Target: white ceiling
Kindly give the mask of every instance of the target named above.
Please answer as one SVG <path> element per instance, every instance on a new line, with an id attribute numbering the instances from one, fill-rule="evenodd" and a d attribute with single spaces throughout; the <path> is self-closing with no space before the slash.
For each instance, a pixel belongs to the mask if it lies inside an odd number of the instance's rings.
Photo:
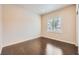
<path id="1" fill-rule="evenodd" d="M 61 8 L 68 6 L 70 5 L 68 4 L 25 4 L 21 5 L 18 5 L 22 7 L 23 7 L 28 10 L 41 15 L 49 12 L 54 11 Z"/>

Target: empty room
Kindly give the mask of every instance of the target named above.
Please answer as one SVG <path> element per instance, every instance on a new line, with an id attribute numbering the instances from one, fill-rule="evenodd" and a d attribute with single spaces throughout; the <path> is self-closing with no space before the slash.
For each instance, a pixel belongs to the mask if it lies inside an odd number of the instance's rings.
<path id="1" fill-rule="evenodd" d="M 3 4 L 1 5 L 0 6 L 0 54 L 3 55 L 78 55 L 78 45 L 76 35 L 76 5 L 74 4 Z"/>

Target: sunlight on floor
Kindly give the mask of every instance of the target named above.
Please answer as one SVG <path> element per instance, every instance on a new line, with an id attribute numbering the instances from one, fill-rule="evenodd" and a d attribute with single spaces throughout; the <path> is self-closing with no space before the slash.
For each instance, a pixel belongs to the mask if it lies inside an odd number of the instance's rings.
<path id="1" fill-rule="evenodd" d="M 46 55 L 62 55 L 63 53 L 61 49 L 50 44 L 47 44 L 46 49 Z"/>

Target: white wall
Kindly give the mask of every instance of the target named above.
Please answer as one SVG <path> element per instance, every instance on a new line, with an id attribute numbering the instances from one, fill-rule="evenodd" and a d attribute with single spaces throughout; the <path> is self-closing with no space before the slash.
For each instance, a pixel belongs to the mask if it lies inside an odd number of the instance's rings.
<path id="1" fill-rule="evenodd" d="M 17 6 L 15 5 L 4 5 L 3 8 L 3 16 L 4 14 L 3 19 L 3 23 L 4 25 L 3 30 L 4 28 L 3 33 L 4 34 L 3 37 L 4 35 L 3 42 L 3 46 L 6 46 L 17 43 L 24 41 L 25 41 L 36 38 L 40 36 L 41 29 L 41 25 L 40 21 L 41 23 L 40 16 L 25 9 Z"/>
<path id="2" fill-rule="evenodd" d="M 76 33 L 77 36 L 77 40 L 78 48 L 78 55 L 79 53 L 79 7 L 78 9 L 79 5 L 76 6 L 78 13 L 76 21 L 76 26 L 77 32 L 76 30 L 77 35 Z"/>
<path id="3" fill-rule="evenodd" d="M 78 42 L 77 40 L 78 44 L 78 54 L 79 52 L 79 16 L 78 14 L 77 25 L 77 36 Z"/>
<path id="4" fill-rule="evenodd" d="M 2 6 L 0 4 L 0 53 L 1 55 L 2 45 Z"/>

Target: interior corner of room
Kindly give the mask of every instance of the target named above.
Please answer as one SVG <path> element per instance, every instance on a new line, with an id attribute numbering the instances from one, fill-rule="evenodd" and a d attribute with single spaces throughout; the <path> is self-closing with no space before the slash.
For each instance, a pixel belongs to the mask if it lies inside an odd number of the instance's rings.
<path id="1" fill-rule="evenodd" d="M 66 5 L 66 6 L 62 6 L 63 8 L 59 8 L 62 4 L 58 8 L 58 9 L 56 9 L 54 11 L 51 11 L 51 9 L 49 8 L 51 12 L 47 12 L 48 10 L 42 10 L 42 12 L 40 11 L 41 9 L 44 8 L 44 6 L 42 8 L 41 5 L 37 5 L 37 6 L 34 5 L 32 6 L 32 5 L 30 6 L 30 5 L 0 5 L 0 52 L 1 52 L 2 48 L 6 47 L 6 46 L 14 45 L 14 44 L 17 44 L 26 41 L 32 40 L 36 38 L 40 38 L 41 36 L 42 38 L 48 38 L 52 40 L 60 41 L 60 42 L 65 42 L 65 43 L 73 44 L 73 45 L 78 46 L 77 44 L 78 44 L 77 40 L 76 40 L 76 5 L 74 4 L 74 5 Z M 49 17 L 52 18 L 52 17 L 58 16 L 61 17 L 61 21 L 62 23 L 61 23 L 61 31 L 63 31 L 61 33 L 56 33 L 56 32 L 49 32 L 47 31 L 47 21 Z M 35 10 L 33 7 L 36 7 L 37 9 Z M 50 7 L 50 5 L 48 5 L 48 6 L 46 5 L 47 7 Z M 52 4 L 51 6 L 55 4 Z M 55 7 L 53 7 L 53 10 Z M 57 5 L 56 7 L 59 6 Z M 37 8 L 39 6 L 39 8 Z M 38 10 L 39 10 L 39 13 Z M 46 9 L 46 7 L 45 8 Z M 40 10 L 39 9 L 40 8 Z M 31 9 L 33 9 L 31 10 Z M 46 11 L 44 12 L 44 11 Z M 27 6 L 27 7 L 26 7 Z"/>

